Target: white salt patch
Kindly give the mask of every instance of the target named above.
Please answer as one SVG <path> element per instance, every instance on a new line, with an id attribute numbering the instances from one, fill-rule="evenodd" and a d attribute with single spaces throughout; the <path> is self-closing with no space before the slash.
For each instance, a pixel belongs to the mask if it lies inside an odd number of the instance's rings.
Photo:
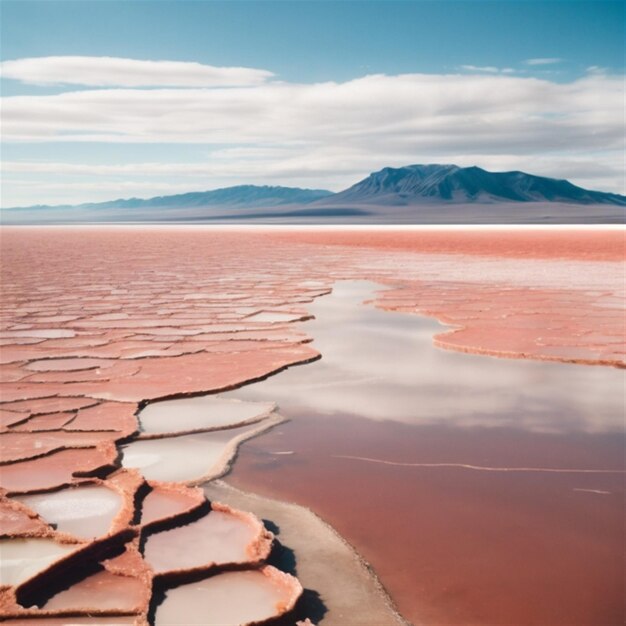
<path id="1" fill-rule="evenodd" d="M 155 620 L 156 626 L 162 626 L 179 623 L 210 626 L 234 626 L 268 619 L 279 614 L 277 606 L 287 600 L 285 588 L 279 586 L 259 571 L 243 571 L 241 572 L 227 572 L 204 580 L 167 591 L 165 600 L 157 609 Z"/>
<path id="2" fill-rule="evenodd" d="M 0 585 L 17 585 L 27 580 L 56 561 L 76 550 L 78 546 L 66 545 L 60 545 L 49 539 L 38 539 L 0 539 Z"/>
<path id="3" fill-rule="evenodd" d="M 255 529 L 242 519 L 220 511 L 211 511 L 208 515 L 195 522 L 170 530 L 151 535 L 145 544 L 144 556 L 149 565 L 157 572 L 162 572 L 180 569 L 184 570 L 213 564 L 239 563 L 250 560 L 245 548 L 255 539 Z"/>
<path id="4" fill-rule="evenodd" d="M 216 471 L 220 468 L 232 440 L 253 430 L 256 426 L 250 426 L 220 431 L 156 439 L 135 441 L 122 448 L 123 455 L 122 466 L 141 469 L 143 476 L 149 480 L 184 482 L 196 480 Z"/>
<path id="5" fill-rule="evenodd" d="M 80 538 L 93 538 L 101 536 L 107 533 L 115 516 L 121 508 L 123 503 L 120 494 L 106 487 L 93 485 L 74 488 L 68 488 L 50 493 L 22 496 L 15 498 L 35 511 L 47 522 L 55 525 L 59 531 L 69 533 Z"/>
<path id="6" fill-rule="evenodd" d="M 162 433 L 193 430 L 207 428 L 217 428 L 239 424 L 261 417 L 274 409 L 275 405 L 270 402 L 251 402 L 228 399 L 212 396 L 198 396 L 198 397 L 178 399 L 151 403 L 140 411 L 139 416 L 142 431 L 146 433 Z"/>

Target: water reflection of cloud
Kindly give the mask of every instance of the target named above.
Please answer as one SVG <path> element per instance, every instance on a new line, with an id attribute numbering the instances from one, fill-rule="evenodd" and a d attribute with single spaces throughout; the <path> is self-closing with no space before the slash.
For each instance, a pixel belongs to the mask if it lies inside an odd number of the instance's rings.
<path id="1" fill-rule="evenodd" d="M 321 361 L 288 370 L 265 381 L 242 388 L 232 395 L 247 399 L 277 401 L 284 414 L 296 416 L 301 410 L 323 414 L 351 414 L 374 420 L 391 420 L 414 424 L 441 423 L 466 427 L 483 426 L 507 426 L 537 432 L 621 432 L 623 428 L 624 402 L 624 370 L 525 360 L 501 359 L 444 351 L 433 346 L 431 337 L 443 327 L 432 319 L 412 315 L 385 312 L 363 304 L 379 286 L 362 281 L 346 281 L 336 284 L 332 295 L 318 299 L 310 308 L 316 317 L 305 328 L 314 338 L 314 345 L 322 354 Z"/>

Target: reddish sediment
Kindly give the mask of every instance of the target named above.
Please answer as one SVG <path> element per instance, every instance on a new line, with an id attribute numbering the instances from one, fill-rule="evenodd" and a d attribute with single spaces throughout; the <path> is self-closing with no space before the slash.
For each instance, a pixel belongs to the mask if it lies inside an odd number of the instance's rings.
<path id="1" fill-rule="evenodd" d="M 589 294 L 557 289 L 535 289 L 509 288 L 505 290 L 496 287 L 455 282 L 444 284 L 411 282 L 398 289 L 386 290 L 375 303 L 386 310 L 421 314 L 433 317 L 452 328 L 434 336 L 434 344 L 441 348 L 500 357 L 537 359 L 595 365 L 623 366 L 626 353 L 623 310 L 618 307 L 601 307 Z"/>
<path id="2" fill-rule="evenodd" d="M 82 477 L 105 475 L 113 471 L 116 467 L 118 452 L 114 444 L 108 442 L 94 447 L 78 448 L 66 448 L 24 461 L 17 461 L 0 466 L 0 488 L 10 493 L 23 493 L 48 490 L 72 484 Z"/>
<path id="3" fill-rule="evenodd" d="M 60 431 L 32 432 L 0 433 L 0 465 L 48 455 L 53 452 L 65 449 L 85 448 L 93 447 L 102 442 L 111 441 L 111 431 L 74 432 Z"/>
<path id="4" fill-rule="evenodd" d="M 348 246 L 389 251 L 408 251 L 416 253 L 457 254 L 493 257 L 531 259 L 549 259 L 607 261 L 623 261 L 626 249 L 625 231 L 618 229 L 600 229 L 594 230 L 585 228 L 565 229 L 508 228 L 470 229 L 457 228 L 449 229 L 428 228 L 414 230 L 410 229 L 368 230 L 353 231 L 347 230 L 329 231 L 301 230 L 278 234 L 277 238 L 290 242 L 296 241 L 324 245 Z"/>
<path id="5" fill-rule="evenodd" d="M 621 585 L 623 570 L 623 506 L 624 488 L 623 439 L 610 435 L 548 435 L 507 428 L 457 429 L 431 425 L 421 427 L 387 421 L 381 422 L 339 415 L 295 419 L 243 447 L 228 482 L 239 488 L 311 508 L 351 542 L 376 571 L 402 614 L 413 623 L 471 625 L 515 623 L 534 626 L 622 624 L 624 616 Z M 488 468 L 571 468 L 580 472 L 518 471 L 492 471 Z M 274 450 L 288 449 L 294 454 L 276 457 Z M 613 473 L 586 472 L 614 468 Z M 465 466 L 487 467 L 484 471 Z"/>
<path id="6" fill-rule="evenodd" d="M 112 616 L 133 615 L 144 620 L 150 611 L 154 584 L 164 589 L 173 584 L 184 583 L 190 575 L 196 579 L 236 566 L 240 570 L 261 571 L 272 546 L 273 537 L 255 516 L 217 503 L 208 503 L 201 490 L 174 484 L 146 484 L 138 471 L 121 469 L 105 480 L 84 481 L 81 485 L 98 484 L 116 490 L 123 498 L 123 505 L 111 523 L 108 532 L 92 541 L 81 540 L 65 532 L 56 531 L 35 513 L 22 503 L 3 496 L 0 502 L 0 533 L 10 541 L 19 541 L 18 537 L 55 542 L 68 547 L 69 553 L 61 554 L 47 565 L 42 564 L 36 572 L 14 586 L 0 586 L 0 613 L 6 618 L 22 616 L 37 619 L 67 616 Z M 224 516 L 249 529 L 248 545 L 236 546 L 241 553 L 237 561 L 217 562 L 199 552 L 197 541 L 187 545 L 184 540 L 186 529 L 211 514 Z M 159 559 L 167 564 L 168 554 L 174 557 L 170 567 L 155 573 L 144 555 L 153 540 L 160 542 Z M 294 578 L 287 576 L 294 596 L 287 594 L 294 601 L 276 609 L 277 616 L 290 610 L 302 591 Z M 152 510 L 147 520 L 141 513 L 147 499 L 157 492 L 162 502 L 149 505 Z M 175 563 L 182 558 L 188 562 L 191 556 L 195 566 L 182 569 Z M 174 544 L 168 548 L 169 534 L 181 534 L 182 538 L 173 539 Z M 219 549 L 220 541 L 218 536 L 213 543 Z M 170 498 L 164 508 L 163 496 Z M 192 549 L 185 557 L 185 547 Z M 69 489 L 82 489 L 79 484 Z"/>
<path id="7" fill-rule="evenodd" d="M 51 536 L 53 531 L 37 514 L 21 503 L 4 495 L 0 495 L 0 538 L 19 537 L 40 537 Z"/>
<path id="8" fill-rule="evenodd" d="M 307 318 L 306 303 L 328 291 L 335 280 L 368 278 L 392 287 L 376 300 L 381 308 L 430 314 L 453 327 L 434 341 L 443 348 L 519 358 L 546 359 L 603 365 L 624 365 L 623 287 L 623 233 L 618 231 L 503 231 L 283 232 L 258 230 L 91 228 L 2 228 L 3 286 L 1 345 L 0 429 L 3 455 L 0 476 L 3 497 L 0 507 L 3 537 L 47 537 L 68 542 L 35 514 L 14 503 L 13 495 L 60 489 L 96 478 L 121 491 L 126 504 L 112 534 L 49 572 L 66 575 L 74 567 L 100 567 L 99 571 L 76 581 L 70 595 L 56 595 L 56 606 L 94 590 L 117 589 L 129 576 L 133 592 L 127 603 L 117 609 L 92 607 L 90 614 L 128 615 L 129 623 L 143 623 L 147 615 L 152 577 L 139 552 L 141 529 L 136 520 L 142 498 L 150 510 L 150 486 L 140 480 L 127 489 L 120 484 L 138 474 L 121 471 L 117 442 L 132 439 L 138 432 L 137 412 L 142 402 L 233 388 L 319 356 L 296 324 Z M 39 599 L 40 589 L 51 581 L 45 571 L 23 588 L 5 590 L 0 616 L 39 616 L 33 623 L 56 623 L 46 608 L 24 609 L 15 598 Z M 349 538 L 359 531 L 350 515 L 340 516 L 339 488 L 329 479 L 320 483 L 328 494 L 320 506 Z M 188 520 L 203 505 L 183 490 L 179 502 L 165 518 L 152 517 L 151 524 Z M 526 265 L 535 258 L 564 272 L 552 281 Z M 398 545 L 389 547 L 387 578 L 398 577 Z M 445 586 L 445 573 L 454 555 L 444 555 L 433 581 Z M 491 598 L 510 617 L 520 607 Z M 435 487 L 424 488 L 423 503 L 438 497 Z M 372 472 L 373 498 L 382 497 Z M 167 488 L 154 484 L 152 493 L 164 496 Z M 125 550 L 123 556 L 107 556 L 107 550 Z M 460 501 L 462 493 L 444 484 Z M 424 538 L 435 527 L 423 525 Z M 529 492 L 538 486 L 527 478 Z M 74 607 L 79 615 L 88 607 Z"/>

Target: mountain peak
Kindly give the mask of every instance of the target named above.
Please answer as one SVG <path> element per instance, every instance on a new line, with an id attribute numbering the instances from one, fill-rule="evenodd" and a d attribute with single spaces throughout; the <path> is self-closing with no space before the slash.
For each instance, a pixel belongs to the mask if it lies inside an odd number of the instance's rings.
<path id="1" fill-rule="evenodd" d="M 329 191 L 265 185 L 246 185 L 144 199 L 133 198 L 71 206 L 42 206 L 2 209 L 3 224 L 20 223 L 187 222 L 251 221 L 262 220 L 290 223 L 304 220 L 312 223 L 339 220 L 343 223 L 370 220 L 385 223 L 525 223 L 623 223 L 626 196 L 583 189 L 567 181 L 532 175 L 521 171 L 491 172 L 477 166 L 463 167 L 453 164 L 413 164 L 400 167 L 385 167 L 373 173 L 346 190 L 335 194 Z M 530 204 L 518 210 L 517 205 Z"/>
<path id="2" fill-rule="evenodd" d="M 626 205 L 626 197 L 615 194 L 586 190 L 567 181 L 532 175 L 520 171 L 500 172 L 490 172 L 477 166 L 463 167 L 452 164 L 414 164 L 396 168 L 387 167 L 375 172 L 346 190 L 328 199 L 336 204 L 340 202 L 399 205 L 403 204 L 448 202 L 468 203 L 525 202 L 558 202 L 580 204 L 605 204 Z"/>

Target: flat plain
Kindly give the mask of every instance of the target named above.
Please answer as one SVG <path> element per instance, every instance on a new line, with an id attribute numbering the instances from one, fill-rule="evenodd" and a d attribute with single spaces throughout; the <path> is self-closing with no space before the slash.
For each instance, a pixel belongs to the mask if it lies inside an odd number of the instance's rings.
<path id="1" fill-rule="evenodd" d="M 622 624 L 624 464 L 623 448 L 624 296 L 623 232 L 615 229 L 326 229 L 100 226 L 96 227 L 2 228 L 2 433 L 1 487 L 2 615 L 15 623 L 61 623 L 68 615 L 85 623 L 169 623 L 177 613 L 183 622 L 229 623 L 311 620 L 320 624 L 364 624 L 368 614 L 380 623 Z M 235 606 L 197 605 L 195 588 L 204 599 L 235 592 L 243 600 Z M 90 512 L 75 503 L 92 501 Z M 193 605 L 200 614 L 180 612 Z"/>

